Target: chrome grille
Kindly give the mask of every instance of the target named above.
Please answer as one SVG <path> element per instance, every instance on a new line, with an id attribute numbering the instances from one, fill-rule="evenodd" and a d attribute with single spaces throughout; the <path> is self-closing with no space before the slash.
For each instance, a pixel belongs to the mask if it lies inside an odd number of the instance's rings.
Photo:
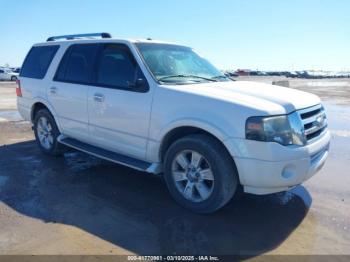
<path id="1" fill-rule="evenodd" d="M 310 142 L 320 136 L 326 130 L 327 126 L 327 120 L 325 112 L 323 106 L 320 104 L 315 106 L 300 110 L 298 112 L 302 121 L 304 128 L 304 133 L 307 141 Z"/>

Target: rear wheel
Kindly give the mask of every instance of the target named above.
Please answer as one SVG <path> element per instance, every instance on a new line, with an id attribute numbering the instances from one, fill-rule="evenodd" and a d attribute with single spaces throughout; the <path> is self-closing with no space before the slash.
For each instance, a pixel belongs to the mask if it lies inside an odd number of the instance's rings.
<path id="1" fill-rule="evenodd" d="M 17 79 L 17 77 L 16 76 L 12 76 L 11 79 L 11 81 L 16 81 Z"/>
<path id="2" fill-rule="evenodd" d="M 210 136 L 204 135 L 190 135 L 179 140 L 170 146 L 166 154 L 164 164 L 165 180 L 169 190 L 174 199 L 183 206 L 197 213 L 210 213 L 215 211 L 225 205 L 232 197 L 236 190 L 238 182 L 236 169 L 232 159 L 220 142 Z"/>
<path id="3" fill-rule="evenodd" d="M 48 155 L 57 156 L 63 153 L 63 145 L 58 143 L 57 139 L 60 133 L 53 117 L 50 112 L 46 109 L 40 109 L 36 114 L 34 120 L 34 131 L 37 142 L 41 151 Z"/>

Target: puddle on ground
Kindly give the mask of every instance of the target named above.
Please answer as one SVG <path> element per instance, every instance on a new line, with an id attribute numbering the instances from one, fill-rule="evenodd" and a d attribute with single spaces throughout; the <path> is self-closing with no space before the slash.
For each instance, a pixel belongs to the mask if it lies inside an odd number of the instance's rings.
<path id="1" fill-rule="evenodd" d="M 90 155 L 80 152 L 69 152 L 64 154 L 64 158 L 67 165 L 73 172 L 77 172 L 82 171 L 94 166 L 101 164 L 104 161 L 100 159 Z"/>
<path id="2" fill-rule="evenodd" d="M 305 82 L 301 84 L 304 86 L 321 87 L 336 87 L 349 86 L 350 82 L 346 81 L 308 81 L 310 82 Z"/>
<path id="3" fill-rule="evenodd" d="M 34 156 L 27 156 L 23 157 L 18 157 L 17 159 L 26 163 L 31 164 L 29 163 L 36 164 L 41 163 L 42 161 L 42 159 L 40 159 Z"/>
<path id="4" fill-rule="evenodd" d="M 333 103 L 325 102 L 324 105 L 327 115 L 328 122 L 329 128 L 331 131 L 333 135 L 343 137 L 350 137 L 350 107 L 338 105 Z"/>

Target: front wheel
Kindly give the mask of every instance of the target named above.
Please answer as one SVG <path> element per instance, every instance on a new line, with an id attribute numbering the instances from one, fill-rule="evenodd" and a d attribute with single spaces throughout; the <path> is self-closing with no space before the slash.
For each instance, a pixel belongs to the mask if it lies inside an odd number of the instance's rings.
<path id="1" fill-rule="evenodd" d="M 191 135 L 186 137 L 182 138 L 171 145 L 166 154 L 164 162 L 164 173 L 167 186 L 171 194 L 177 202 L 186 208 L 198 213 L 210 213 L 215 211 L 224 206 L 233 196 L 238 186 L 237 172 L 233 160 L 221 143 L 212 137 L 205 135 Z"/>
<path id="2" fill-rule="evenodd" d="M 57 156 L 63 154 L 63 145 L 59 144 L 57 139 L 60 134 L 59 130 L 53 117 L 50 112 L 46 109 L 40 109 L 36 114 L 34 120 L 34 131 L 37 142 L 41 151 L 48 155 Z"/>
<path id="3" fill-rule="evenodd" d="M 11 79 L 11 81 L 16 81 L 17 79 L 17 77 L 16 76 L 12 76 Z"/>

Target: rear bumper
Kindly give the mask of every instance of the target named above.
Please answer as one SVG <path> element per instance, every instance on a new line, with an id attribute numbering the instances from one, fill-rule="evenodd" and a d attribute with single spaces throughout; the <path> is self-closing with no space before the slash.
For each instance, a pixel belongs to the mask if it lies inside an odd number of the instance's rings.
<path id="1" fill-rule="evenodd" d="M 318 140 L 309 145 L 302 147 L 285 147 L 275 143 L 268 143 L 244 140 L 234 141 L 234 138 L 231 142 L 226 141 L 233 150 L 230 150 L 236 164 L 241 184 L 244 186 L 244 191 L 248 193 L 257 194 L 268 194 L 287 190 L 302 183 L 317 173 L 323 166 L 328 156 L 330 140 L 330 134 L 327 130 Z M 231 146 L 235 146 L 234 150 Z"/>

